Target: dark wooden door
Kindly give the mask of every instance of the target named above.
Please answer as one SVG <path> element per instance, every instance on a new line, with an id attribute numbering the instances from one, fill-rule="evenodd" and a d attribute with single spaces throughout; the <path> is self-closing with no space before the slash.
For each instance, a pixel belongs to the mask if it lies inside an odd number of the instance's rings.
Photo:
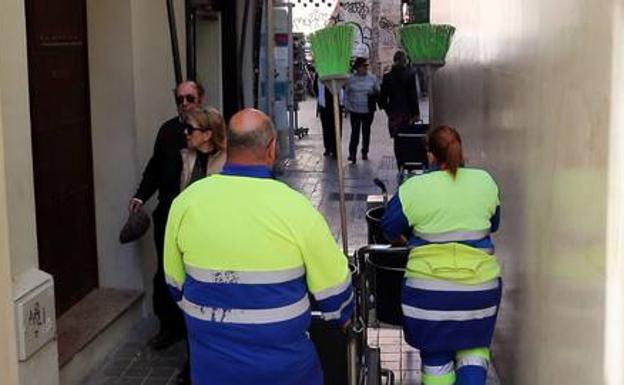
<path id="1" fill-rule="evenodd" d="M 32 139 L 38 246 L 40 268 L 54 276 L 57 313 L 61 314 L 98 285 L 98 277 L 94 214 L 91 135 L 87 56 L 86 15 L 85 0 L 26 0 L 29 81 Z"/>

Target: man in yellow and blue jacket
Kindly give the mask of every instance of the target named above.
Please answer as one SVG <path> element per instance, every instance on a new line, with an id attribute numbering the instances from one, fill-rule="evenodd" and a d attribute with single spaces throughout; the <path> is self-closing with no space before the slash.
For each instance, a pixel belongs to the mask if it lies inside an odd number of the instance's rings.
<path id="1" fill-rule="evenodd" d="M 221 174 L 210 176 L 191 185 L 173 202 L 165 234 L 165 273 L 172 294 L 185 314 L 190 346 L 192 383 L 196 385 L 249 384 L 322 385 L 322 373 L 316 352 L 307 334 L 310 318 L 309 294 L 313 295 L 326 319 L 343 326 L 349 322 L 353 307 L 353 296 L 347 260 L 338 247 L 324 219 L 305 197 L 272 178 L 271 167 L 275 158 L 276 136 L 270 119 L 259 110 L 247 109 L 234 115 L 230 122 L 227 141 L 227 162 Z"/>

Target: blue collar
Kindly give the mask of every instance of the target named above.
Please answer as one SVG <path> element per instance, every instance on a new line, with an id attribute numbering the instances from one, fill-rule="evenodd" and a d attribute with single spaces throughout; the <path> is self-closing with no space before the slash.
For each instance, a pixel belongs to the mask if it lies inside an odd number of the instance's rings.
<path id="1" fill-rule="evenodd" d="M 441 171 L 441 170 L 438 164 L 431 164 L 433 165 L 429 165 L 429 167 L 425 169 L 424 173 L 428 173 L 437 171 Z"/>
<path id="2" fill-rule="evenodd" d="M 237 176 L 249 177 L 262 178 L 274 178 L 272 171 L 266 166 L 262 165 L 247 165 L 232 163 L 226 163 L 223 168 L 221 172 L 222 175 Z"/>
<path id="3" fill-rule="evenodd" d="M 438 164 L 435 164 L 431 165 L 426 169 L 424 173 L 436 172 L 437 171 L 442 171 Z M 459 169 L 463 169 L 466 168 L 464 164 L 460 164 Z"/>

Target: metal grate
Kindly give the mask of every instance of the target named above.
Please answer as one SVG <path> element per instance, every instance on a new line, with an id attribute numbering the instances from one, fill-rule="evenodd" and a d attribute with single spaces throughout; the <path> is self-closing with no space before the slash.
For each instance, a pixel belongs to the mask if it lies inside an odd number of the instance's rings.
<path id="1" fill-rule="evenodd" d="M 397 169 L 396 165 L 396 161 L 394 156 L 383 156 L 381 160 L 379 169 L 384 170 L 395 170 Z"/>

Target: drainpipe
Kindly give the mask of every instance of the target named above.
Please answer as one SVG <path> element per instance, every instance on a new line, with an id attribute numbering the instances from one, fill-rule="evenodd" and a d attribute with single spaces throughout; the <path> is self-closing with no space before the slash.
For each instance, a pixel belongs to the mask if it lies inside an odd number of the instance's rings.
<path id="1" fill-rule="evenodd" d="M 187 80 L 196 80 L 196 53 L 195 46 L 196 42 L 195 13 L 192 4 L 192 0 L 185 0 L 185 9 L 186 31 L 187 76 Z"/>
<path id="2" fill-rule="evenodd" d="M 380 0 L 371 0 L 371 51 L 369 60 L 372 68 L 372 72 L 379 78 L 382 76 L 379 59 L 379 32 L 380 10 Z"/>
<path id="3" fill-rule="evenodd" d="M 175 13 L 173 4 L 173 0 L 167 0 L 166 4 L 167 8 L 168 19 L 173 61 L 176 85 L 182 82 L 182 75 L 180 57 L 177 34 L 177 29 L 175 19 Z"/>
<path id="4" fill-rule="evenodd" d="M 267 19 L 266 17 L 267 33 L 267 80 L 266 84 L 267 88 L 267 113 L 272 120 L 274 120 L 274 66 L 275 44 L 273 24 L 273 9 L 274 7 L 273 0 L 266 0 L 266 11 Z"/>

